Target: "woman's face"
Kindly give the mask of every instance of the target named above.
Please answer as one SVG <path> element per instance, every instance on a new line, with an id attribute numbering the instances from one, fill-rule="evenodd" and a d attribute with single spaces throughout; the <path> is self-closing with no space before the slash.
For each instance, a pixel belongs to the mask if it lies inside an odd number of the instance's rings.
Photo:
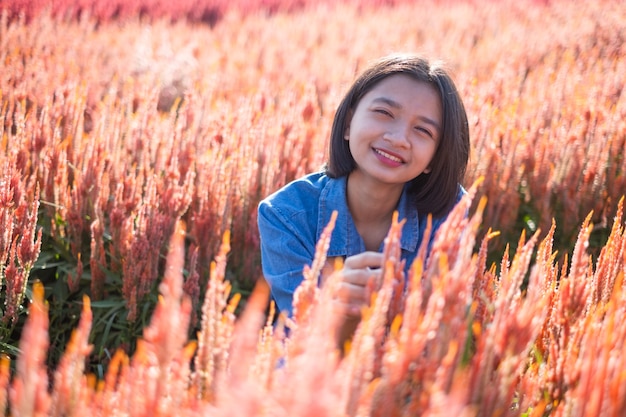
<path id="1" fill-rule="evenodd" d="M 349 147 L 356 164 L 356 172 L 376 181 L 389 184 L 403 184 L 424 173 L 428 173 L 441 135 L 442 117 L 442 104 L 438 93 L 432 85 L 414 79 L 407 75 L 397 74 L 383 79 L 361 98 L 353 112 L 346 131 L 345 139 L 349 141 Z"/>

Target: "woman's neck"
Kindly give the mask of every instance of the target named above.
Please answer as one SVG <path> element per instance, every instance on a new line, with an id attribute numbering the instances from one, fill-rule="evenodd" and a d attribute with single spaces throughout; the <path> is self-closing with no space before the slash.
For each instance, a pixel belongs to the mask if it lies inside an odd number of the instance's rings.
<path id="1" fill-rule="evenodd" d="M 358 231 L 364 241 L 367 250 L 378 250 L 390 227 L 393 213 L 397 209 L 397 205 L 403 190 L 403 184 L 392 185 L 371 181 L 356 171 L 348 175 L 346 196 L 349 209 Z"/>

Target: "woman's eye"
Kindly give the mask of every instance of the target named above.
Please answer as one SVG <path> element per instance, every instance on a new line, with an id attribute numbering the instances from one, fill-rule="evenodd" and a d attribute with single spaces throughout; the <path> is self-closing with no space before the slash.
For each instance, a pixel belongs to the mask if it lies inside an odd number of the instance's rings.
<path id="1" fill-rule="evenodd" d="M 374 112 L 382 114 L 387 116 L 392 117 L 392 116 L 391 112 L 390 112 L 385 109 L 375 109 Z"/>
<path id="2" fill-rule="evenodd" d="M 428 136 L 432 138 L 434 136 L 432 133 L 432 132 L 425 128 L 418 126 L 414 128 L 419 132 Z"/>

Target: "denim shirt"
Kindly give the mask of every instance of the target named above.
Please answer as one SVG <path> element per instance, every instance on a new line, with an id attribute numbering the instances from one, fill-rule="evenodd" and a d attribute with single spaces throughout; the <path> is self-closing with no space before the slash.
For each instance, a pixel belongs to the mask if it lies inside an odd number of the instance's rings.
<path id="1" fill-rule="evenodd" d="M 311 265 L 314 258 L 316 245 L 324 229 L 330 221 L 332 212 L 336 210 L 338 214 L 327 254 L 328 257 L 348 257 L 365 251 L 365 245 L 357 230 L 347 204 L 346 190 L 347 176 L 334 179 L 320 172 L 307 175 L 288 184 L 259 203 L 258 210 L 258 225 L 260 234 L 261 258 L 263 273 L 279 310 L 291 315 L 294 290 L 303 282 L 303 270 L 305 265 Z M 405 260 L 405 273 L 407 273 L 418 252 L 427 223 L 427 215 L 420 216 L 412 203 L 405 187 L 397 207 L 399 220 L 406 219 L 401 236 L 401 257 Z M 446 218 L 433 219 L 432 236 Z M 379 250 L 383 250 L 384 241 Z"/>

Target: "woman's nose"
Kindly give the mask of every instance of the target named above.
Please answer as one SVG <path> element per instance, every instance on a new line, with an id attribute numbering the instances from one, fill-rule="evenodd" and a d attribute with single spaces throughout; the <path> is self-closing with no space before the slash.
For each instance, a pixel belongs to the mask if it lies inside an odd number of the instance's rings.
<path id="1" fill-rule="evenodd" d="M 395 124 L 386 131 L 384 138 L 388 142 L 395 147 L 408 147 L 409 145 L 408 134 L 409 136 L 409 128 L 403 125 Z"/>

